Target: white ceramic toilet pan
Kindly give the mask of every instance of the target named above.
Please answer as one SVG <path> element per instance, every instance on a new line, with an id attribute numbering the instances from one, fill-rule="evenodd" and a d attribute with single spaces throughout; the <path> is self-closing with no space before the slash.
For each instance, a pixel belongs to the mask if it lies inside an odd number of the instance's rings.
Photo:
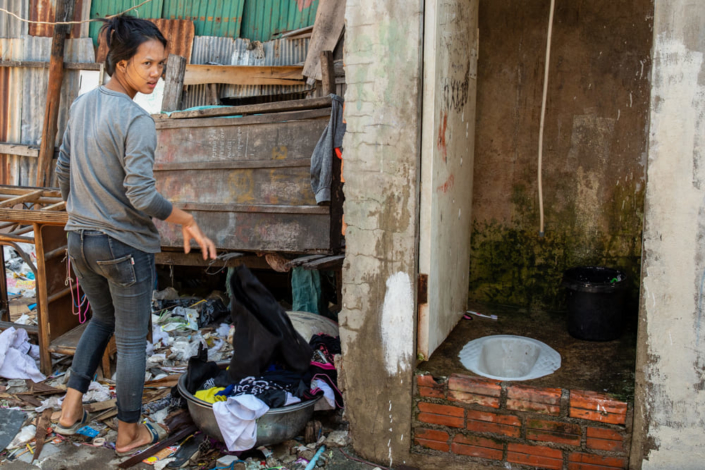
<path id="1" fill-rule="evenodd" d="M 559 369 L 561 365 L 561 357 L 559 353 L 547 345 L 539 341 L 529 338 L 511 335 L 497 335 L 484 337 L 471 341 L 464 346 L 459 355 L 460 360 L 463 366 L 476 374 L 489 378 L 505 381 L 520 381 L 533 379 L 549 375 Z"/>

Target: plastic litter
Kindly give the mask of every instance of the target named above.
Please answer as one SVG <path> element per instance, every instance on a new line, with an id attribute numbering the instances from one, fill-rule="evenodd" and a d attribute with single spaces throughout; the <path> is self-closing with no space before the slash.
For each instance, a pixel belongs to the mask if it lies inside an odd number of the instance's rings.
<path id="1" fill-rule="evenodd" d="M 42 405 L 36 408 L 34 412 L 40 413 L 47 409 L 51 408 L 56 411 L 60 411 L 63 401 L 63 397 L 53 396 L 48 399 L 42 401 Z"/>
<path id="2" fill-rule="evenodd" d="M 493 314 L 490 315 L 484 314 L 469 310 L 465 313 L 468 314 L 473 315 L 478 317 L 487 318 L 493 320 L 498 320 L 498 316 Z"/>
<path id="3" fill-rule="evenodd" d="M 83 435 L 92 439 L 93 438 L 97 437 L 100 433 L 101 432 L 89 426 L 85 426 L 75 431 L 79 434 Z"/>
<path id="4" fill-rule="evenodd" d="M 32 425 L 29 425 L 22 428 L 21 430 L 7 447 L 9 449 L 16 448 L 24 445 L 32 439 L 33 439 L 36 433 L 36 426 Z"/>

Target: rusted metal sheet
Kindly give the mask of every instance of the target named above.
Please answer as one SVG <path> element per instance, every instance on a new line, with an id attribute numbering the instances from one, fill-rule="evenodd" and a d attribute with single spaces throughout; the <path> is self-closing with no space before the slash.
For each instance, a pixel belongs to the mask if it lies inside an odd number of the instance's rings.
<path id="1" fill-rule="evenodd" d="M 191 63 L 196 64 L 216 63 L 223 65 L 269 65 L 274 66 L 299 64 L 305 61 L 309 39 L 281 39 L 262 43 L 252 42 L 247 39 L 236 39 L 212 37 L 195 37 Z M 296 86 L 272 85 L 250 85 L 244 86 L 218 85 L 218 93 L 220 98 L 245 98 L 259 96 L 272 96 L 296 93 L 302 93 L 308 90 L 308 86 L 304 84 Z M 210 97 L 210 92 L 207 85 L 187 86 L 182 99 L 182 108 L 186 108 L 211 104 Z"/>
<path id="2" fill-rule="evenodd" d="M 207 0 L 193 0 L 188 2 L 171 0 L 165 0 L 162 12 L 161 18 L 190 20 L 194 22 L 197 36 L 214 36 L 235 38 L 240 36 L 241 27 L 245 0 L 221 0 L 217 1 Z"/>
<path id="3" fill-rule="evenodd" d="M 244 7 L 242 30 L 240 36 L 255 41 L 267 41 L 277 34 L 302 28 L 313 25 L 314 23 L 319 2 L 318 0 L 247 0 Z"/>
<path id="4" fill-rule="evenodd" d="M 90 18 L 92 19 L 105 17 L 123 12 L 141 3 L 133 0 L 91 0 L 90 9 Z M 162 12 L 164 4 L 164 0 L 154 0 L 136 9 L 129 12 L 128 14 L 142 18 L 162 18 Z M 102 22 L 91 22 L 89 28 L 89 35 L 92 39 L 95 46 L 99 45 L 98 42 L 99 31 L 102 25 Z"/>
<path id="5" fill-rule="evenodd" d="M 48 69 L 30 68 L 10 68 L 2 67 L 0 71 L 0 81 L 3 95 L 7 89 L 8 100 L 2 99 L 0 114 L 0 141 L 36 145 L 40 142 L 43 127 L 48 79 Z M 31 61 L 49 61 L 52 38 L 26 36 L 18 39 L 0 39 L 0 57 L 4 60 Z M 33 186 L 36 175 L 37 157 L 30 157 L 3 155 L 1 159 L 0 184 Z M 79 85 L 79 72 L 74 70 L 66 70 L 63 78 L 56 145 L 60 145 L 66 125 L 70 105 L 78 95 Z M 65 61 L 94 63 L 93 45 L 89 38 L 67 40 L 65 47 Z M 55 177 L 52 172 L 51 186 L 56 186 Z"/>
<path id="6" fill-rule="evenodd" d="M 175 54 L 183 57 L 190 63 L 195 32 L 194 23 L 189 20 L 180 20 L 150 19 L 159 29 L 167 40 L 167 54 Z M 96 62 L 104 62 L 106 58 L 108 50 L 106 43 L 101 38 L 96 56 Z"/>
<path id="7" fill-rule="evenodd" d="M 158 190 L 179 207 L 191 211 L 201 227 L 213 238 L 218 248 L 249 251 L 326 252 L 330 251 L 330 208 L 317 206 L 310 184 L 310 156 L 329 120 L 330 107 L 317 118 L 297 119 L 295 113 L 235 118 L 184 119 L 178 128 L 158 128 L 155 173 Z M 179 247 L 182 243 L 181 231 L 168 224 L 159 223 L 163 246 Z M 211 125 L 214 119 L 218 120 L 217 125 Z"/>
<path id="8" fill-rule="evenodd" d="M 28 28 L 27 23 L 19 21 L 19 20 L 3 12 L 0 12 L 0 38 L 18 38 L 27 34 Z M 1 7 L 16 14 L 22 18 L 28 18 L 29 1 L 25 0 L 0 0 L 0 7 Z"/>
<path id="9" fill-rule="evenodd" d="M 29 13 L 31 21 L 55 22 L 55 12 L 56 0 L 30 0 L 30 4 Z M 73 21 L 89 20 L 90 10 L 90 0 L 76 0 L 74 10 Z M 53 24 L 29 24 L 29 35 L 43 37 L 52 37 L 54 30 Z M 88 23 L 74 25 L 71 32 L 71 38 L 87 37 L 89 28 Z"/>

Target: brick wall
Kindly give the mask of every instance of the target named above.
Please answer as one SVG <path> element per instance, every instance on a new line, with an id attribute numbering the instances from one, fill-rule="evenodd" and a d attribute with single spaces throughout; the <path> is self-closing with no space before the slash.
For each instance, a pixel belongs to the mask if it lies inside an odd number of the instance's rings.
<path id="1" fill-rule="evenodd" d="M 429 375 L 416 375 L 413 452 L 441 455 L 453 454 L 457 459 L 493 465 L 512 464 L 512 468 L 526 467 L 562 470 L 581 470 L 622 469 L 627 468 L 631 435 L 631 407 L 626 403 L 595 392 L 532 387 L 512 382 L 502 382 L 476 377 L 453 375 L 447 379 L 436 379 Z"/>

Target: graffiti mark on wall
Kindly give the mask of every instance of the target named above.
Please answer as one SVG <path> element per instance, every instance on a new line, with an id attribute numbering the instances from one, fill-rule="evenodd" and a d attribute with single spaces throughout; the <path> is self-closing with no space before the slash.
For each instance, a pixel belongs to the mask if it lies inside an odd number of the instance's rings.
<path id="1" fill-rule="evenodd" d="M 468 101 L 469 97 L 470 80 L 469 65 L 468 63 L 468 69 L 464 75 L 462 80 L 447 77 L 442 79 L 442 101 L 444 109 L 453 110 L 457 112 L 461 112 Z"/>
<path id="2" fill-rule="evenodd" d="M 437 146 L 441 154 L 444 163 L 448 162 L 447 161 L 447 144 L 446 140 L 447 124 L 448 116 L 446 112 L 444 112 L 439 128 Z"/>
<path id="3" fill-rule="evenodd" d="M 452 173 L 445 182 L 441 185 L 436 188 L 437 192 L 445 194 L 449 192 L 454 186 L 454 176 Z"/>

